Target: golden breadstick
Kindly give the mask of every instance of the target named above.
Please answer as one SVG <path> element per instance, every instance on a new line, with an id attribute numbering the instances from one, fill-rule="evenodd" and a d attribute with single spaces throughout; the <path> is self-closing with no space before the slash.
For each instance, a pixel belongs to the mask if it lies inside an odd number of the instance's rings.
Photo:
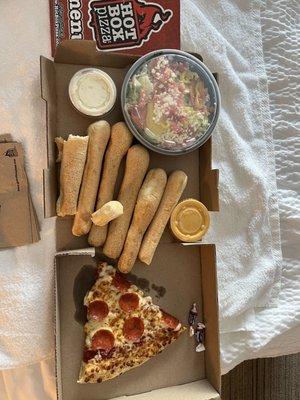
<path id="1" fill-rule="evenodd" d="M 149 164 L 149 153 L 142 145 L 134 145 L 129 150 L 127 154 L 125 172 L 118 197 L 118 201 L 122 203 L 124 210 L 123 215 L 110 223 L 108 234 L 103 250 L 103 252 L 106 256 L 114 259 L 119 257 L 123 247 L 137 197 Z"/>
<path id="2" fill-rule="evenodd" d="M 79 192 L 86 159 L 88 143 L 89 138 L 86 135 L 85 137 L 69 135 L 68 140 L 63 142 L 63 150 L 61 162 L 60 179 L 60 194 L 57 203 L 57 215 L 63 217 L 67 215 L 74 215 L 76 212 Z"/>
<path id="3" fill-rule="evenodd" d="M 162 197 L 167 181 L 167 173 L 162 169 L 151 169 L 148 173 L 139 193 L 134 211 L 133 218 L 129 229 L 127 235 L 122 254 L 119 260 L 118 265 L 119 270 L 124 273 L 130 272 L 136 260 L 143 237 L 156 212 Z"/>
<path id="4" fill-rule="evenodd" d="M 143 239 L 139 254 L 139 259 L 148 265 L 150 265 L 159 242 L 173 210 L 180 198 L 187 184 L 187 175 L 182 171 L 175 171 L 169 176 L 164 194 L 156 214 Z"/>
<path id="5" fill-rule="evenodd" d="M 99 189 L 96 210 L 100 208 L 106 203 L 112 200 L 119 169 L 121 162 L 131 145 L 133 138 L 130 132 L 124 122 L 119 122 L 112 126 L 111 136 L 105 156 L 102 176 Z M 88 239 L 89 245 L 97 247 L 103 245 L 106 239 L 108 226 L 99 227 L 93 224 Z"/>
<path id="6" fill-rule="evenodd" d="M 99 121 L 90 125 L 88 129 L 89 142 L 87 156 L 87 160 L 84 172 L 77 210 L 74 221 L 72 231 L 73 235 L 78 236 L 84 235 L 88 233 L 92 225 L 91 216 L 94 210 L 99 183 L 101 173 L 102 163 L 105 151 L 110 135 L 110 125 L 105 121 Z"/>
<path id="7" fill-rule="evenodd" d="M 98 226 L 104 226 L 108 224 L 111 221 L 117 218 L 123 214 L 123 206 L 120 202 L 116 201 L 111 201 L 102 206 L 102 207 L 92 214 L 91 218 L 93 223 Z"/>

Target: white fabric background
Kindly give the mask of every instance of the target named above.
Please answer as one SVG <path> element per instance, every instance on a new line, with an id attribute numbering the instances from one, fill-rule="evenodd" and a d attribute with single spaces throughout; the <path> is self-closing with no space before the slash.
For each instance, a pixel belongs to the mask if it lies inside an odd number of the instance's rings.
<path id="1" fill-rule="evenodd" d="M 223 371 L 226 372 L 248 357 L 254 358 L 281 355 L 300 351 L 300 203 L 300 138 L 299 106 L 300 102 L 299 83 L 300 60 L 299 55 L 300 38 L 297 29 L 297 18 L 299 18 L 299 1 L 280 0 L 266 2 L 262 9 L 262 31 L 265 63 L 268 77 L 271 113 L 275 148 L 276 168 L 280 217 L 283 261 L 282 266 L 281 289 L 278 297 L 271 308 L 255 308 L 252 317 L 254 330 L 227 333 L 221 335 L 221 346 L 223 361 Z"/>
<path id="2" fill-rule="evenodd" d="M 295 202 L 295 193 L 300 180 L 295 167 L 297 163 L 296 144 L 291 137 L 296 137 L 295 128 L 296 117 L 295 113 L 296 71 L 297 65 L 292 53 L 296 45 L 295 34 L 296 2 L 284 0 L 277 2 L 268 2 L 268 7 L 263 12 L 265 55 L 270 82 L 271 111 L 275 141 L 277 176 L 279 192 L 283 257 L 282 285 L 279 297 L 254 290 L 254 302 L 250 308 L 243 304 L 244 319 L 239 318 L 235 328 L 238 332 L 222 334 L 222 354 L 224 372 L 245 358 L 281 354 L 300 350 L 297 338 L 299 319 L 299 293 L 297 289 L 299 274 L 296 254 L 299 237 L 297 210 Z M 44 130 L 44 107 L 39 97 L 38 56 L 50 54 L 48 30 L 48 0 L 39 1 L 38 17 L 33 18 L 33 14 L 37 13 L 36 2 L 28 0 L 20 13 L 20 1 L 15 0 L 2 6 L 0 17 L 0 31 L 3 44 L 0 49 L 1 64 L 0 68 L 1 90 L 0 108 L 1 116 L 1 132 L 10 132 L 24 141 L 28 163 L 27 168 L 30 181 L 34 183 L 33 196 L 40 220 L 42 215 L 41 201 L 41 166 L 46 164 L 41 149 L 45 145 Z M 5 290 L 1 295 L 1 312 L 9 322 L 11 305 L 22 295 L 26 301 L 26 307 L 17 306 L 16 314 L 19 318 L 16 331 L 15 321 L 11 322 L 12 330 L 0 331 L 1 363 L 6 360 L 8 365 L 24 343 L 27 347 L 26 337 L 36 338 L 38 345 L 24 348 L 24 352 L 32 359 L 40 359 L 51 355 L 53 341 L 51 329 L 51 297 L 52 289 L 51 272 L 52 264 L 45 265 L 45 259 L 49 257 L 54 247 L 52 231 L 53 221 L 43 222 L 43 242 L 29 247 L 35 259 L 34 264 L 26 261 L 28 248 L 20 249 L 7 259 L 8 264 L 4 270 L 6 283 Z M 203 27 L 209 27 L 212 33 L 217 27 L 205 25 L 210 17 L 223 22 L 225 14 L 231 20 L 231 24 L 224 23 L 223 31 L 227 33 L 238 23 L 237 10 L 243 9 L 245 3 L 256 8 L 257 2 L 231 2 L 231 8 L 221 6 L 228 2 L 218 2 L 220 8 L 211 9 L 212 4 L 200 1 L 182 0 L 185 8 L 184 18 L 188 18 L 191 27 L 183 29 L 185 48 L 193 45 L 193 36 L 205 50 L 236 53 L 232 46 L 219 47 L 209 32 L 203 35 Z M 54 398 L 53 378 L 50 371 L 53 360 L 30 367 L 8 371 L 2 374 L 2 386 L 0 378 L 0 400 L 46 399 Z M 276 307 L 257 310 L 255 301 L 263 297 L 276 301 Z M 233 296 L 225 293 L 228 316 L 238 312 Z M 49 313 L 46 317 L 35 305 L 40 297 Z M 14 266 L 22 259 L 22 273 L 15 274 Z M 38 140 L 32 146 L 28 144 L 33 131 Z M 11 337 L 16 339 L 17 346 L 15 354 L 11 346 Z M 17 16 L 13 22 L 4 17 L 10 12 Z M 28 306 L 33 311 L 29 318 L 24 318 Z M 213 62 L 208 51 L 204 56 L 208 63 Z M 36 321 L 41 325 L 41 331 L 49 333 L 41 336 Z M 275 268 L 273 279 L 280 273 L 280 268 Z M 3 29 L 9 29 L 14 35 L 4 33 Z M 51 249 L 47 250 L 43 244 L 47 241 Z M 38 163 L 31 163 L 32 159 L 37 159 Z M 1 290 L 4 281 L 1 274 Z M 259 23 L 257 16 L 253 23 Z M 23 26 L 19 31 L 15 26 Z M 232 329 L 225 326 L 224 331 Z M 35 297 L 38 289 L 39 297 Z"/>
<path id="3" fill-rule="evenodd" d="M 43 220 L 43 195 L 42 178 L 43 170 L 46 166 L 45 105 L 40 96 L 39 55 L 50 55 L 49 14 L 47 0 L 39 1 L 29 0 L 25 2 L 17 0 L 6 2 L 1 0 L 0 15 L 0 117 L 0 133 L 11 133 L 14 139 L 22 141 L 25 151 L 25 160 L 33 201 L 41 226 L 41 241 L 35 244 L 14 249 L 0 251 L 0 368 L 10 368 L 34 362 L 48 357 L 53 354 L 53 257 L 55 245 L 54 219 Z"/>
<path id="4" fill-rule="evenodd" d="M 221 332 L 255 329 L 254 316 L 254 308 L 266 305 L 275 300 L 280 288 L 281 262 L 281 250 L 279 232 L 279 222 L 271 120 L 267 92 L 267 82 L 262 49 L 261 25 L 258 1 L 218 1 L 203 2 L 183 0 L 182 31 L 182 47 L 187 50 L 200 52 L 211 70 L 219 72 L 219 81 L 222 100 L 222 109 L 217 129 L 214 133 L 213 148 L 213 164 L 220 172 L 220 212 L 212 215 L 212 225 L 204 241 L 216 242 L 217 252 L 218 276 Z M 231 24 L 225 24 L 224 20 L 230 20 Z"/>

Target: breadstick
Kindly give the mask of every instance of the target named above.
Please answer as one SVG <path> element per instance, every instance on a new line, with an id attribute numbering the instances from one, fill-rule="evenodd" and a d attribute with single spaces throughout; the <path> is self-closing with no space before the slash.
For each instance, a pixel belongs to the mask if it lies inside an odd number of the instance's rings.
<path id="1" fill-rule="evenodd" d="M 177 204 L 187 184 L 187 175 L 182 171 L 175 171 L 169 176 L 164 194 L 156 214 L 143 239 L 139 254 L 139 259 L 148 265 L 150 265 L 159 242 L 173 210 Z"/>
<path id="2" fill-rule="evenodd" d="M 99 121 L 90 125 L 88 129 L 89 142 L 87 156 L 87 160 L 84 172 L 77 210 L 74 221 L 72 231 L 73 235 L 78 236 L 84 235 L 88 233 L 92 225 L 91 216 L 94 210 L 99 183 L 104 153 L 110 136 L 110 125 L 105 121 Z"/>
<path id="3" fill-rule="evenodd" d="M 76 212 L 79 192 L 86 159 L 88 143 L 89 138 L 86 135 L 85 137 L 69 135 L 68 140 L 63 142 L 63 149 L 61 162 L 60 179 L 60 194 L 57 203 L 57 215 L 63 217 L 67 215 L 74 215 Z"/>
<path id="4" fill-rule="evenodd" d="M 119 257 L 123 247 L 137 197 L 149 164 L 149 153 L 142 145 L 134 145 L 129 150 L 127 154 L 125 172 L 118 197 L 118 201 L 124 206 L 124 214 L 110 223 L 108 234 L 103 250 L 103 252 L 106 256 L 114 259 Z"/>
<path id="5" fill-rule="evenodd" d="M 102 206 L 102 207 L 92 214 L 91 218 L 93 223 L 98 226 L 104 226 L 108 224 L 111 221 L 117 218 L 123 214 L 123 206 L 120 202 L 116 201 L 111 201 Z"/>
<path id="6" fill-rule="evenodd" d="M 99 189 L 96 210 L 100 208 L 106 203 L 112 200 L 119 169 L 121 162 L 131 145 L 133 138 L 130 132 L 124 122 L 119 122 L 112 126 L 111 136 L 105 157 L 102 176 Z M 88 239 L 90 245 L 95 247 L 102 246 L 106 239 L 108 226 L 99 227 L 93 224 Z"/>
<path id="7" fill-rule="evenodd" d="M 151 169 L 148 173 L 139 193 L 131 225 L 128 231 L 123 251 L 118 263 L 118 267 L 121 272 L 126 273 L 130 272 L 136 260 L 143 237 L 156 212 L 162 197 L 167 181 L 167 173 L 162 169 Z"/>

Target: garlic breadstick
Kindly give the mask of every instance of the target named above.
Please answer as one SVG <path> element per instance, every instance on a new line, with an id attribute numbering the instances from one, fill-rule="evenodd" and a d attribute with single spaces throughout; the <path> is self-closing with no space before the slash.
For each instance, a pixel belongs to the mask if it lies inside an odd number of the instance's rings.
<path id="1" fill-rule="evenodd" d="M 74 236 L 80 236 L 89 233 L 91 226 L 92 226 L 91 215 L 94 211 L 97 193 L 98 190 L 104 153 L 110 136 L 110 125 L 105 121 L 99 121 L 90 125 L 88 129 L 89 142 L 87 154 L 87 158 L 80 192 L 78 206 L 73 225 L 72 232 Z"/>
<path id="2" fill-rule="evenodd" d="M 175 171 L 169 176 L 164 194 L 156 214 L 143 239 L 139 254 L 139 259 L 148 265 L 150 265 L 159 242 L 173 210 L 177 204 L 187 184 L 187 175 L 182 171 Z"/>
<path id="3" fill-rule="evenodd" d="M 85 137 L 69 135 L 68 140 L 63 142 L 63 147 L 61 160 L 60 181 L 60 194 L 56 204 L 57 215 L 63 217 L 69 215 L 74 215 L 76 212 L 79 192 L 86 159 L 88 143 L 89 138 L 86 135 Z"/>
<path id="4" fill-rule="evenodd" d="M 123 214 L 123 206 L 120 202 L 116 201 L 110 201 L 102 206 L 102 207 L 92 214 L 91 218 L 93 223 L 98 226 L 104 226 L 108 224 L 111 221 L 117 218 Z"/>
<path id="5" fill-rule="evenodd" d="M 124 273 L 130 272 L 135 262 L 142 242 L 143 236 L 152 220 L 156 212 L 162 197 L 167 181 L 167 173 L 162 169 L 151 169 L 148 173 L 139 193 L 134 211 L 133 218 L 129 229 L 127 235 L 122 254 L 119 260 L 118 265 L 119 270 Z"/>
<path id="6" fill-rule="evenodd" d="M 125 172 L 117 200 L 123 205 L 124 209 L 123 215 L 111 222 L 109 226 L 108 235 L 102 252 L 108 257 L 115 259 L 119 257 L 123 248 L 129 226 L 136 201 L 140 188 L 149 165 L 149 153 L 142 145 L 134 145 L 129 150 L 127 154 Z"/>
<path id="7" fill-rule="evenodd" d="M 114 191 L 120 165 L 123 158 L 132 144 L 133 138 L 130 132 L 124 122 L 119 122 L 112 126 L 111 136 L 105 156 L 102 176 L 99 189 L 97 202 L 95 210 L 97 210 L 105 204 L 113 199 Z M 89 245 L 97 247 L 103 245 L 106 239 L 108 226 L 97 226 L 93 224 L 88 239 Z"/>

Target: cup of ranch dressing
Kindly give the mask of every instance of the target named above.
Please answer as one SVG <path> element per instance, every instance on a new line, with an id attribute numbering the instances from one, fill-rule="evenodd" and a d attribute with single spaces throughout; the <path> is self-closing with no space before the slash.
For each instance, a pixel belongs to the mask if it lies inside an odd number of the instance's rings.
<path id="1" fill-rule="evenodd" d="M 116 101 L 117 90 L 114 82 L 108 74 L 101 70 L 96 68 L 85 68 L 75 73 L 71 79 L 69 85 L 69 97 L 74 107 L 80 112 L 88 116 L 99 117 L 109 112 L 113 107 Z"/>

